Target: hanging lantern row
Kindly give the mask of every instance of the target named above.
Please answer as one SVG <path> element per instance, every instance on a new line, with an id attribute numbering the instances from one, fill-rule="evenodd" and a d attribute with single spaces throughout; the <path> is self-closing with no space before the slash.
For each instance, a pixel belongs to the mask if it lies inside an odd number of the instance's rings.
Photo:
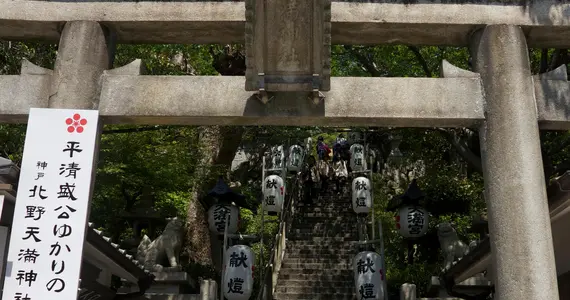
<path id="1" fill-rule="evenodd" d="M 271 161 L 273 169 L 281 169 L 285 168 L 289 171 L 298 171 L 301 167 L 304 160 L 305 151 L 301 146 L 297 145 L 292 145 L 289 149 L 287 158 L 285 154 L 285 149 L 283 145 L 271 147 Z"/>
<path id="2" fill-rule="evenodd" d="M 284 204 L 285 194 L 285 181 L 280 176 L 276 175 L 268 175 L 264 180 L 262 188 L 263 192 L 264 210 L 270 212 L 277 213 L 281 212 Z"/>
<path id="3" fill-rule="evenodd" d="M 224 259 L 225 263 L 224 268 L 223 285 L 224 297 L 229 300 L 245 300 L 250 299 L 253 289 L 254 279 L 253 275 L 255 270 L 254 264 L 255 258 L 254 253 L 250 247 L 243 245 L 235 245 L 226 250 Z"/>
<path id="4" fill-rule="evenodd" d="M 354 279 L 355 280 L 356 294 L 358 299 L 384 299 L 385 292 L 384 289 L 384 285 L 385 275 L 383 270 L 381 257 L 378 253 L 370 251 L 363 251 L 356 255 L 353 261 Z"/>
<path id="5" fill-rule="evenodd" d="M 220 234 L 224 234 L 225 227 L 227 218 L 229 218 L 229 222 L 227 231 L 229 234 L 233 234 L 237 232 L 239 227 L 239 209 L 237 206 L 228 204 L 215 204 L 209 209 L 208 214 L 208 222 L 210 231 L 214 233 Z"/>
<path id="6" fill-rule="evenodd" d="M 399 232 L 403 237 L 408 238 L 415 238 L 423 236 L 427 233 L 428 229 L 429 221 L 429 216 L 427 210 L 419 206 L 411 205 L 406 205 L 399 208 L 397 216 L 395 217 L 396 221 L 396 226 Z"/>
<path id="7" fill-rule="evenodd" d="M 355 213 L 360 214 L 366 214 L 370 212 L 372 207 L 373 200 L 371 195 L 371 183 L 369 179 L 365 177 L 358 177 L 353 180 L 352 185 L 352 206 Z"/>

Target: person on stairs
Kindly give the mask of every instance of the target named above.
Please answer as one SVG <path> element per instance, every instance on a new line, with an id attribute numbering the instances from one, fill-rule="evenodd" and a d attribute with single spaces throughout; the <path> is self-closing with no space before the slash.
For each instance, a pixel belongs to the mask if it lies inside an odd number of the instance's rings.
<path id="1" fill-rule="evenodd" d="M 347 165 L 346 161 L 342 160 L 340 156 L 333 156 L 332 171 L 333 169 L 334 179 L 337 194 L 341 194 L 343 190 L 343 188 L 346 184 L 348 178 L 348 174 Z"/>
<path id="2" fill-rule="evenodd" d="M 312 205 L 317 195 L 318 185 L 320 182 L 320 178 L 318 170 L 316 165 L 316 161 L 314 156 L 310 156 L 306 165 L 303 171 L 302 176 L 304 192 L 304 198 L 303 200 L 306 205 Z"/>
<path id="3" fill-rule="evenodd" d="M 318 160 L 324 160 L 330 155 L 331 151 L 331 150 L 327 144 L 325 143 L 324 142 L 324 138 L 321 136 L 319 136 L 318 139 L 316 146 L 317 156 L 318 156 Z"/>
<path id="4" fill-rule="evenodd" d="M 348 170 L 347 163 L 350 158 L 349 146 L 347 141 L 342 133 L 339 134 L 333 147 L 333 160 L 332 169 L 333 169 L 336 186 L 337 193 L 341 193 L 343 187 L 347 181 L 348 177 Z"/>
<path id="5" fill-rule="evenodd" d="M 329 161 L 332 150 L 324 142 L 324 138 L 319 135 L 316 147 L 318 158 L 317 164 L 317 168 L 319 171 L 321 185 L 320 190 L 321 188 L 321 194 L 325 192 L 328 188 L 329 184 L 329 180 L 331 176 L 332 172 Z"/>

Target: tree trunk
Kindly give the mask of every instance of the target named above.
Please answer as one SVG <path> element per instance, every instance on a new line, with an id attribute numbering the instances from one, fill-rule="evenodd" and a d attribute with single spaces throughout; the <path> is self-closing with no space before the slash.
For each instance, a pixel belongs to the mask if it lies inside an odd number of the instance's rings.
<path id="1" fill-rule="evenodd" d="M 228 172 L 238 147 L 241 142 L 243 131 L 243 127 L 214 126 L 200 127 L 199 144 L 199 164 L 195 175 L 196 181 L 192 192 L 187 214 L 187 237 L 185 249 L 189 258 L 190 264 L 198 264 L 204 266 L 215 266 L 217 270 L 220 270 L 219 257 L 221 251 L 219 242 L 211 237 L 209 232 L 207 220 L 207 206 L 203 200 L 206 193 L 215 186 L 216 180 L 220 175 L 224 175 Z"/>

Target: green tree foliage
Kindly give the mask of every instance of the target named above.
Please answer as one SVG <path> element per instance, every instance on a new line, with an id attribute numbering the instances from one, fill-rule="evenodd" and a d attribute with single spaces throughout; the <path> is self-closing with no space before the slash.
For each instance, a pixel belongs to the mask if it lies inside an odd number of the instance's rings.
<path id="1" fill-rule="evenodd" d="M 156 126 L 146 127 L 106 125 L 101 141 L 91 219 L 116 239 L 129 239 L 132 235 L 131 224 L 121 217 L 124 213 L 149 203 L 164 217 L 177 215 L 183 218 L 197 188 L 203 194 L 217 176 L 222 174 L 255 206 L 260 198 L 262 156 L 272 145 L 301 143 L 304 138 L 322 135 L 331 147 L 337 132 L 319 127 L 265 127 L 253 126 L 233 129 L 217 128 L 207 135 L 208 127 Z M 382 220 L 386 239 L 387 272 L 392 299 L 396 299 L 398 286 L 406 281 L 418 284 L 420 295 L 425 292 L 430 276 L 438 274 L 442 265 L 434 226 L 441 221 L 453 221 L 461 238 L 467 241 L 477 237 L 469 229 L 472 216 L 485 212 L 485 204 L 482 198 L 483 187 L 476 129 L 407 129 L 373 128 L 377 131 L 368 134 L 367 140 L 371 148 L 379 149 L 382 159 L 388 159 L 390 134 L 403 136 L 400 148 L 406 158 L 401 165 L 386 165 L 374 176 L 375 218 Z M 449 47 L 382 46 L 368 47 L 335 45 L 332 49 L 332 72 L 334 76 L 439 77 L 440 60 L 444 59 L 461 68 L 469 69 L 469 53 L 465 48 Z M 239 75 L 246 68 L 242 47 L 233 45 L 118 45 L 114 65 L 119 67 L 139 58 L 144 60 L 149 75 Z M 407 246 L 395 228 L 394 213 L 386 210 L 392 196 L 402 193 L 412 178 L 416 178 L 426 194 L 425 206 L 431 213 L 429 235 L 417 241 L 410 265 Z M 19 73 L 21 59 L 25 58 L 43 67 L 53 68 L 57 45 L 0 41 L 0 75 Z M 570 135 L 566 132 L 542 132 L 542 139 L 546 179 L 562 174 L 570 168 Z M 0 125 L 0 154 L 20 164 L 25 133 L 25 125 Z M 563 49 L 530 49 L 532 73 L 544 72 L 570 62 L 568 51 Z M 227 177 L 227 158 L 220 158 L 219 152 L 228 151 L 231 137 L 247 152 L 250 159 Z M 240 231 L 244 233 L 259 233 L 261 221 L 260 215 L 242 208 L 242 222 Z M 271 247 L 277 228 L 274 223 L 264 227 L 265 245 L 257 244 L 252 245 L 258 254 L 263 246 L 263 261 L 268 262 Z M 203 152 L 204 141 L 220 141 L 215 153 Z M 261 267 L 256 269 L 256 280 L 260 279 Z M 219 161 L 223 161 L 221 170 L 215 169 Z M 416 171 L 418 163 L 423 167 L 421 172 Z"/>

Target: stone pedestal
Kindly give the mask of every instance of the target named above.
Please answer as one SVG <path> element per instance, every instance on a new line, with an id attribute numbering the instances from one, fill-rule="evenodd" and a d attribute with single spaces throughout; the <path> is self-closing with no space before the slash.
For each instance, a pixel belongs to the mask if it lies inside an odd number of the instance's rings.
<path id="1" fill-rule="evenodd" d="M 191 279 L 187 273 L 183 272 L 156 272 L 152 274 L 155 276 L 155 281 L 152 285 L 146 292 L 146 294 L 198 294 L 199 290 L 195 280 Z M 121 293 L 129 293 L 138 291 L 138 286 L 133 283 L 124 283 L 118 292 Z"/>
<path id="2" fill-rule="evenodd" d="M 158 272 L 152 274 L 155 275 L 155 283 L 145 292 L 148 294 L 190 294 L 199 292 L 196 282 L 185 272 Z"/>
<path id="3" fill-rule="evenodd" d="M 402 285 L 400 291 L 400 300 L 416 300 L 416 286 L 417 285 L 413 284 L 406 283 Z"/>
<path id="4" fill-rule="evenodd" d="M 155 283 L 146 291 L 145 295 L 135 299 L 138 300 L 146 299 L 155 300 L 217 300 L 217 283 L 213 280 L 205 280 L 201 281 L 199 287 L 195 280 L 191 278 L 186 272 L 157 272 L 152 274 L 155 275 Z M 139 288 L 135 284 L 130 283 L 122 285 L 124 286 L 118 290 L 119 294 L 136 292 Z"/>
<path id="5" fill-rule="evenodd" d="M 466 295 L 479 295 L 487 293 L 491 290 L 492 286 L 491 282 L 486 278 L 481 275 L 469 278 L 453 287 L 453 291 Z M 432 297 L 438 297 L 442 299 L 455 299 L 449 295 L 442 284 L 437 276 L 432 276 L 431 279 L 427 294 Z M 415 298 L 400 298 L 403 299 L 417 299 Z M 428 298 L 431 299 L 437 299 L 435 298 Z"/>

